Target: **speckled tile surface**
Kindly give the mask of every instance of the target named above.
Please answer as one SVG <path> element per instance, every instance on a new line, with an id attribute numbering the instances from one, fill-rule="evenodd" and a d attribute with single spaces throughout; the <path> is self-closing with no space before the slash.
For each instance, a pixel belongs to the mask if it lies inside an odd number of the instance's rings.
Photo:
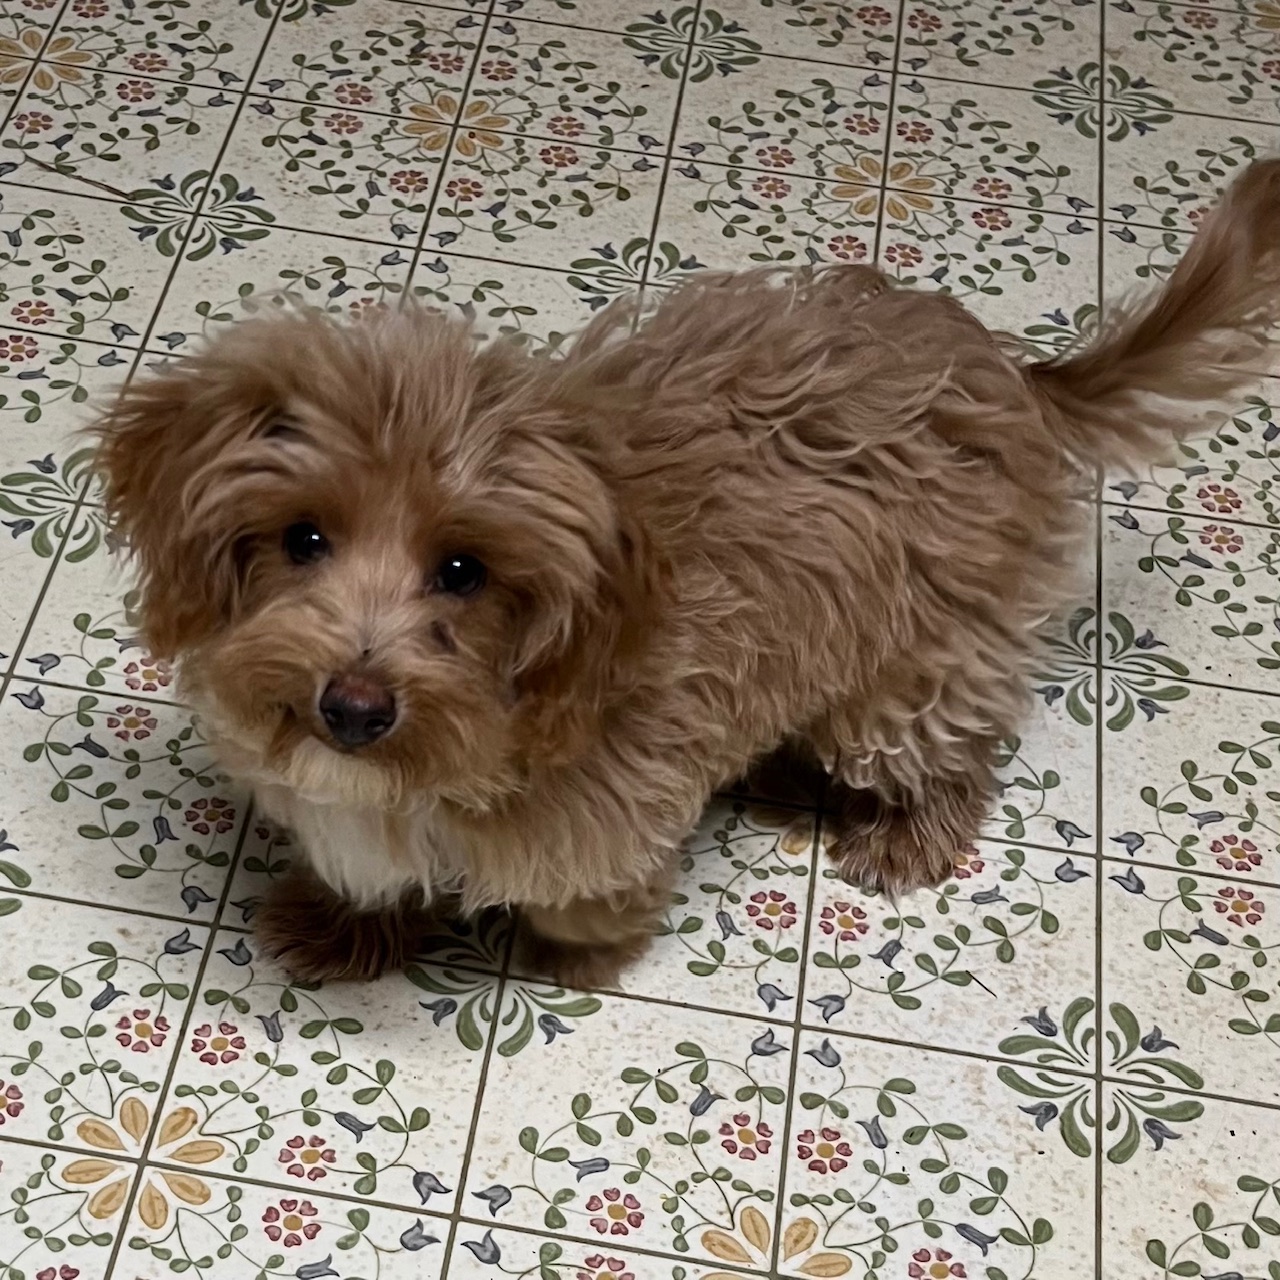
<path id="1" fill-rule="evenodd" d="M 921 1280 L 1276 1280 L 1280 1271 L 1280 1018 L 1275 964 L 1280 944 L 1280 660 L 1278 384 L 1261 384 L 1212 435 L 1186 443 L 1173 465 L 1103 485 L 1077 611 L 1055 626 L 1033 716 L 1007 752 L 1002 799 L 947 884 L 892 905 L 844 886 L 823 858 L 821 809 L 744 793 L 716 801 L 691 840 L 665 935 L 615 991 L 566 992 L 530 974 L 501 919 L 435 939 L 409 969 L 368 988 L 298 986 L 256 949 L 252 906 L 294 849 L 217 770 L 163 663 L 136 641 L 80 441 L 95 396 L 245 314 L 249 296 L 281 288 L 351 315 L 412 296 L 551 349 L 609 298 L 711 266 L 876 260 L 908 284 L 957 293 L 986 319 L 1050 351 L 1070 341 L 1098 307 L 1164 275 L 1232 172 L 1280 143 L 1280 2 L 1132 0 L 698 0 L 0 0 L 0 1280 L 155 1280 L 182 1272 L 218 1280 L 725 1280 L 753 1276 Z"/>

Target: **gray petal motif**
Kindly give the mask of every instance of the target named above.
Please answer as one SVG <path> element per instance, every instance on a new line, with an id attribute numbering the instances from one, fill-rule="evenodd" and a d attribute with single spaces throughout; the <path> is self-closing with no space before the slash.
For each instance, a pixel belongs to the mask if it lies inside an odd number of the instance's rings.
<path id="1" fill-rule="evenodd" d="M 507 1205 L 513 1197 L 509 1188 L 500 1184 L 496 1184 L 476 1193 L 472 1193 L 473 1197 L 481 1200 L 487 1203 L 491 1216 L 496 1217 L 497 1211 Z"/>
<path id="2" fill-rule="evenodd" d="M 841 1061 L 841 1054 L 833 1047 L 828 1039 L 824 1039 L 818 1048 L 805 1051 L 806 1056 L 810 1056 L 821 1065 L 828 1068 L 835 1068 Z"/>
<path id="3" fill-rule="evenodd" d="M 888 1147 L 888 1140 L 882 1129 L 879 1116 L 875 1116 L 869 1121 L 857 1121 L 858 1125 L 864 1129 L 873 1147 L 883 1150 Z"/>
<path id="4" fill-rule="evenodd" d="M 1034 1016 L 1024 1016 L 1018 1020 L 1031 1027 L 1042 1035 L 1051 1037 L 1058 1035 L 1058 1026 L 1047 1012 L 1047 1006 L 1042 1006 Z"/>
<path id="5" fill-rule="evenodd" d="M 417 1251 L 431 1244 L 438 1243 L 438 1237 L 427 1234 L 420 1219 L 400 1235 L 399 1240 L 401 1247 L 408 1251 Z"/>
<path id="6" fill-rule="evenodd" d="M 488 1265 L 495 1265 L 501 1260 L 501 1249 L 493 1238 L 491 1231 L 487 1231 L 480 1241 L 462 1241 L 463 1246 L 471 1252 L 480 1263 Z"/>
<path id="7" fill-rule="evenodd" d="M 434 1174 L 427 1172 L 418 1172 L 413 1175 L 412 1184 L 414 1189 L 420 1197 L 422 1203 L 426 1204 L 431 1194 L 448 1194 L 451 1189 L 444 1186 Z"/>

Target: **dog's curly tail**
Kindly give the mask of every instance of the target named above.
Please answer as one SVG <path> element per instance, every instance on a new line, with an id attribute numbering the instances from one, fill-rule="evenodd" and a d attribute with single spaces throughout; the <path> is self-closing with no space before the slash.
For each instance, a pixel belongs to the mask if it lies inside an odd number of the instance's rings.
<path id="1" fill-rule="evenodd" d="M 1066 449 L 1081 462 L 1128 466 L 1167 452 L 1171 438 L 1200 428 L 1208 417 L 1233 409 L 1233 397 L 1250 388 L 1275 360 L 1274 333 L 1280 322 L 1280 158 L 1255 163 L 1235 181 L 1201 229 L 1161 291 L 1108 317 L 1099 333 L 1084 349 L 1028 368 L 1028 378 L 1050 407 L 1049 419 Z"/>

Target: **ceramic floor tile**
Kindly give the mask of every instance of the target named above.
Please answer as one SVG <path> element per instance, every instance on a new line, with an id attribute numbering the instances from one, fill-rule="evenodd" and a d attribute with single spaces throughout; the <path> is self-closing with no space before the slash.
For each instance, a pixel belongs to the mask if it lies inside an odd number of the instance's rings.
<path id="1" fill-rule="evenodd" d="M 1064 70 L 1078 93 L 1095 95 L 1101 0 L 1051 0 L 1029 7 L 1017 0 L 903 0 L 903 18 L 898 66 L 906 70 L 959 80 L 1040 88 Z"/>
<path id="2" fill-rule="evenodd" d="M 351 983 L 319 988 L 293 985 L 281 969 L 259 954 L 256 942 L 238 931 L 220 933 L 193 1008 L 188 1040 L 169 1085 L 166 1106 L 191 1109 L 190 1138 L 212 1144 L 205 1169 L 230 1176 L 240 1173 L 295 1193 L 332 1191 L 418 1210 L 447 1211 L 453 1207 L 462 1176 L 462 1160 L 479 1084 L 483 1055 L 446 1027 L 433 1026 L 431 1013 L 420 1006 L 428 983 L 447 981 L 448 970 L 419 969 L 420 986 L 401 975 L 370 988 Z M 415 1042 L 426 1049 L 403 1053 Z"/>
<path id="3" fill-rule="evenodd" d="M 154 74 L 163 71 L 166 78 L 220 88 L 242 87 L 257 57 L 269 28 L 273 6 L 269 3 L 240 4 L 237 0 L 202 0 L 198 9 L 174 2 L 139 7 L 128 0 L 73 0 L 64 7 L 55 35 L 43 53 L 54 79 L 77 82 L 94 68 Z M 164 67 L 157 65 L 156 56 L 164 59 Z"/>
<path id="4" fill-rule="evenodd" d="M 1019 91 L 914 77 L 899 80 L 890 141 L 888 185 L 918 190 L 926 180 L 930 191 L 988 204 L 1008 203 L 1066 214 L 1097 214 L 1097 143 L 1075 130 L 1064 130 L 1040 98 Z M 894 174 L 912 175 L 911 182 L 901 182 Z"/>
<path id="5" fill-rule="evenodd" d="M 5 242 L 0 255 L 0 307 L 21 327 L 37 327 L 42 334 L 84 337 L 104 343 L 136 344 L 145 330 L 169 272 L 171 258 L 189 226 L 193 195 L 189 191 L 152 189 L 145 194 L 157 202 L 126 204 L 62 193 L 54 194 L 20 187 L 0 187 L 0 230 Z M 197 186 L 203 183 L 203 174 L 191 175 Z"/>
<path id="6" fill-rule="evenodd" d="M 1197 685 L 1185 687 L 1184 697 L 1163 702 L 1164 713 L 1150 719 L 1139 715 L 1122 733 L 1105 738 L 1103 745 L 1104 851 L 1117 856 L 1280 885 L 1280 831 L 1274 818 L 1272 766 L 1275 745 L 1280 736 L 1280 703 L 1268 696 Z"/>
<path id="7" fill-rule="evenodd" d="M 802 1276 L 857 1274 L 896 1252 L 905 1269 L 914 1263 L 925 1276 L 983 1275 L 989 1267 L 1010 1275 L 1094 1276 L 1092 1250 L 1080 1246 L 1093 1235 L 1093 1161 L 1063 1156 L 1019 1108 L 1022 1099 L 992 1063 L 917 1050 L 905 1057 L 900 1049 L 808 1031 L 800 1039 L 789 1143 L 785 1151 L 786 1199 L 779 1244 L 782 1274 Z M 747 1256 L 756 1244 L 742 1228 L 729 1242 Z"/>
<path id="8" fill-rule="evenodd" d="M 679 82 L 646 63 L 621 35 L 507 19 L 493 22 L 478 57 L 471 86 L 462 109 L 462 124 L 501 116 L 507 123 L 499 127 L 583 146 L 594 145 L 645 151 L 666 149 L 677 100 Z"/>
<path id="9" fill-rule="evenodd" d="M 282 302 L 298 303 L 356 317 L 371 307 L 397 305 L 412 261 L 412 249 L 266 226 L 266 235 L 247 241 L 234 241 L 235 252 L 214 251 L 223 229 L 211 222 L 175 271 L 173 282 L 156 317 L 153 342 L 178 353 L 215 329 L 251 314 L 256 308 Z"/>
<path id="10" fill-rule="evenodd" d="M 104 1192 L 63 1175 L 71 1162 L 63 1150 L 0 1140 L 0 1241 L 0 1263 L 10 1275 L 27 1276 L 50 1280 L 103 1280 L 120 1231 L 120 1211 L 133 1183 L 131 1170 L 109 1183 Z"/>
<path id="11" fill-rule="evenodd" d="M 4 821 L 14 853 L 37 891 L 197 920 L 210 918 L 229 869 L 248 796 L 220 778 L 189 712 L 129 695 L 82 693 L 15 680 L 9 687 L 0 710 L 0 758 L 6 779 Z"/>
<path id="12" fill-rule="evenodd" d="M 1184 1090 L 1223 1093 L 1241 1099 L 1274 1103 L 1280 1095 L 1275 1065 L 1280 1044 L 1280 1017 L 1270 1005 L 1274 984 L 1267 966 L 1278 944 L 1276 892 L 1232 880 L 1132 866 L 1106 884 L 1103 894 L 1103 990 L 1110 1007 L 1123 1006 L 1146 1035 L 1134 1047 L 1163 1059 L 1164 1066 L 1148 1061 L 1148 1072 L 1134 1071 L 1134 1086 L 1158 1084 Z M 1201 1112 L 1193 1099 L 1174 1113 L 1154 1116 L 1179 1132 L 1181 1124 L 1193 1127 Z"/>
<path id="13" fill-rule="evenodd" d="M 1271 1274 L 1280 1264 L 1274 1240 L 1279 1199 L 1272 1144 L 1278 1139 L 1276 1111 L 1205 1098 L 1203 1116 L 1185 1130 L 1180 1141 L 1163 1146 L 1152 1159 L 1123 1166 L 1106 1165 L 1103 1175 L 1103 1280 L 1162 1280 L 1166 1276 L 1198 1275 Z"/>
<path id="14" fill-rule="evenodd" d="M 1275 640 L 1280 607 L 1273 562 L 1280 537 L 1274 530 L 1233 522 L 1225 516 L 1186 515 L 1111 507 L 1106 514 L 1103 548 L 1104 601 L 1106 610 L 1126 609 L 1138 629 L 1152 628 L 1188 666 L 1191 676 L 1215 683 L 1280 691 L 1280 641 Z"/>
<path id="15" fill-rule="evenodd" d="M 266 48 L 253 88 L 264 93 L 296 100 L 402 114 L 420 123 L 423 139 L 435 136 L 429 126 L 450 122 L 455 115 L 484 24 L 483 13 L 465 11 L 480 8 L 463 2 L 450 8 L 398 3 L 394 0 L 362 0 L 359 5 L 312 6 L 305 0 L 297 7 L 312 9 L 298 20 L 278 23 Z M 432 150 L 443 150 L 443 140 Z"/>
<path id="16" fill-rule="evenodd" d="M 350 318 L 410 298 L 547 356 L 611 299 L 667 289 L 699 269 L 877 260 L 906 286 L 952 291 L 985 320 L 1053 353 L 1072 346 L 1107 305 L 1165 279 L 1225 181 L 1280 138 L 1280 8 L 1274 0 L 702 0 L 200 0 L 16 0 L 0 9 L 0 1022 L 0 1275 L 39 1280 L 155 1280 L 174 1274 L 404 1280 L 714 1280 L 750 1276 L 1100 1280 L 1275 1280 L 1276 1173 L 1257 1152 L 1276 1139 L 1275 925 L 1280 913 L 1280 835 L 1272 770 L 1280 748 L 1280 652 L 1274 649 L 1276 381 L 1264 379 L 1155 466 L 1105 479 L 1075 602 L 1048 626 L 1029 716 L 1004 749 L 991 817 L 944 884 L 891 902 L 842 883 L 822 847 L 823 778 L 774 762 L 715 800 L 687 844 L 676 892 L 651 951 L 609 991 L 566 991 L 533 972 L 510 914 L 433 924 L 404 972 L 365 986 L 304 986 L 259 950 L 253 915 L 301 851 L 220 776 L 168 668 L 138 644 L 80 429 L 137 364 L 139 378 L 261 307 L 294 299 Z"/>
<path id="17" fill-rule="evenodd" d="M 1168 114 L 1171 109 L 1202 112 L 1237 121 L 1254 120 L 1275 125 L 1280 101 L 1280 63 L 1275 45 L 1276 14 L 1270 0 L 1258 0 L 1242 12 L 1234 13 L 1170 3 L 1134 2 L 1109 5 L 1105 39 L 1114 128 L 1119 134 L 1135 128 L 1143 134 L 1149 129 L 1175 133 Z"/>
<path id="18" fill-rule="evenodd" d="M 921 890 L 893 902 L 849 887 L 829 867 L 821 866 L 811 916 L 802 1018 L 813 1027 L 881 1036 L 992 1055 L 1021 1013 L 1032 1014 L 1039 1008 L 1065 1009 L 1083 993 L 1093 992 L 1097 865 L 1092 858 L 982 841 L 959 855 L 954 876 L 937 889 Z"/>
<path id="19" fill-rule="evenodd" d="M 26 895 L 10 897 L 5 937 L 0 940 L 0 988 L 6 1026 L 6 1049 L 0 1053 L 0 1111 L 5 1117 L 1 1137 L 51 1142 L 136 1158 L 153 1126 L 160 1092 L 181 1046 L 181 1033 L 208 933 L 200 927 Z"/>
<path id="20" fill-rule="evenodd" d="M 248 1275 L 287 1271 L 290 1276 L 376 1275 L 391 1280 L 439 1280 L 450 1223 L 446 1220 L 374 1204 L 367 1208 L 327 1197 L 313 1187 L 290 1191 L 231 1181 L 201 1171 L 192 1173 L 177 1160 L 169 1166 L 155 1165 L 142 1172 L 142 1188 L 123 1232 L 126 1244 L 119 1267 L 141 1280 L 160 1280 L 173 1274 L 175 1263 L 200 1264 L 200 1272 L 214 1280 L 239 1280 Z"/>
<path id="21" fill-rule="evenodd" d="M 697 1261 L 749 1261 L 750 1255 L 725 1256 L 742 1220 L 774 1233 L 793 1030 L 713 1013 L 607 997 L 569 1035 L 491 1060 L 468 1177 L 466 1202 L 491 1206 L 496 1224 L 552 1229 L 587 1243 L 630 1244 L 661 1251 L 685 1253 Z M 713 1176 L 720 1166 L 731 1172 L 726 1180 Z"/>
<path id="22" fill-rule="evenodd" d="M 62 81 L 47 91 L 30 84 L 0 135 L 0 174 L 35 186 L 83 194 L 103 194 L 126 200 L 134 190 L 151 187 L 164 172 L 209 171 L 234 114 L 239 97 L 220 90 L 144 76 L 94 72 L 75 82 Z M 157 168 L 159 152 L 163 152 L 163 169 Z"/>
<path id="23" fill-rule="evenodd" d="M 851 3 L 847 0 L 799 0 L 781 9 L 770 0 L 718 0 L 712 9 L 723 21 L 703 37 L 703 43 L 728 43 L 726 38 L 736 36 L 738 48 L 733 68 L 748 77 L 757 69 L 745 60 L 755 47 L 767 53 L 837 63 L 888 69 L 892 65 L 900 13 L 898 0 L 867 3 Z"/>
<path id="24" fill-rule="evenodd" d="M 779 58 L 762 58 L 749 79 L 715 77 L 687 86 L 675 148 L 677 158 L 754 169 L 786 178 L 790 173 L 841 179 L 861 173 L 855 167 L 863 155 L 882 162 L 885 150 L 891 79 L 886 73 Z"/>

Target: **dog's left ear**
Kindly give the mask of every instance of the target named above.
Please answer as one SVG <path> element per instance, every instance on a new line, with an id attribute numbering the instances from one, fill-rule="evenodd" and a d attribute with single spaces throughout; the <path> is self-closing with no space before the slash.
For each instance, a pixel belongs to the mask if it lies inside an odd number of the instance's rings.
<path id="1" fill-rule="evenodd" d="M 221 361 L 200 355 L 127 386 L 94 429 L 98 444 L 97 467 L 103 478 L 106 503 L 113 525 L 130 547 L 140 579 L 140 622 L 148 643 L 157 655 L 173 656 L 221 626 L 231 611 L 239 583 L 235 548 L 210 512 L 213 463 L 237 443 L 251 436 L 264 414 L 252 387 L 237 384 Z"/>

